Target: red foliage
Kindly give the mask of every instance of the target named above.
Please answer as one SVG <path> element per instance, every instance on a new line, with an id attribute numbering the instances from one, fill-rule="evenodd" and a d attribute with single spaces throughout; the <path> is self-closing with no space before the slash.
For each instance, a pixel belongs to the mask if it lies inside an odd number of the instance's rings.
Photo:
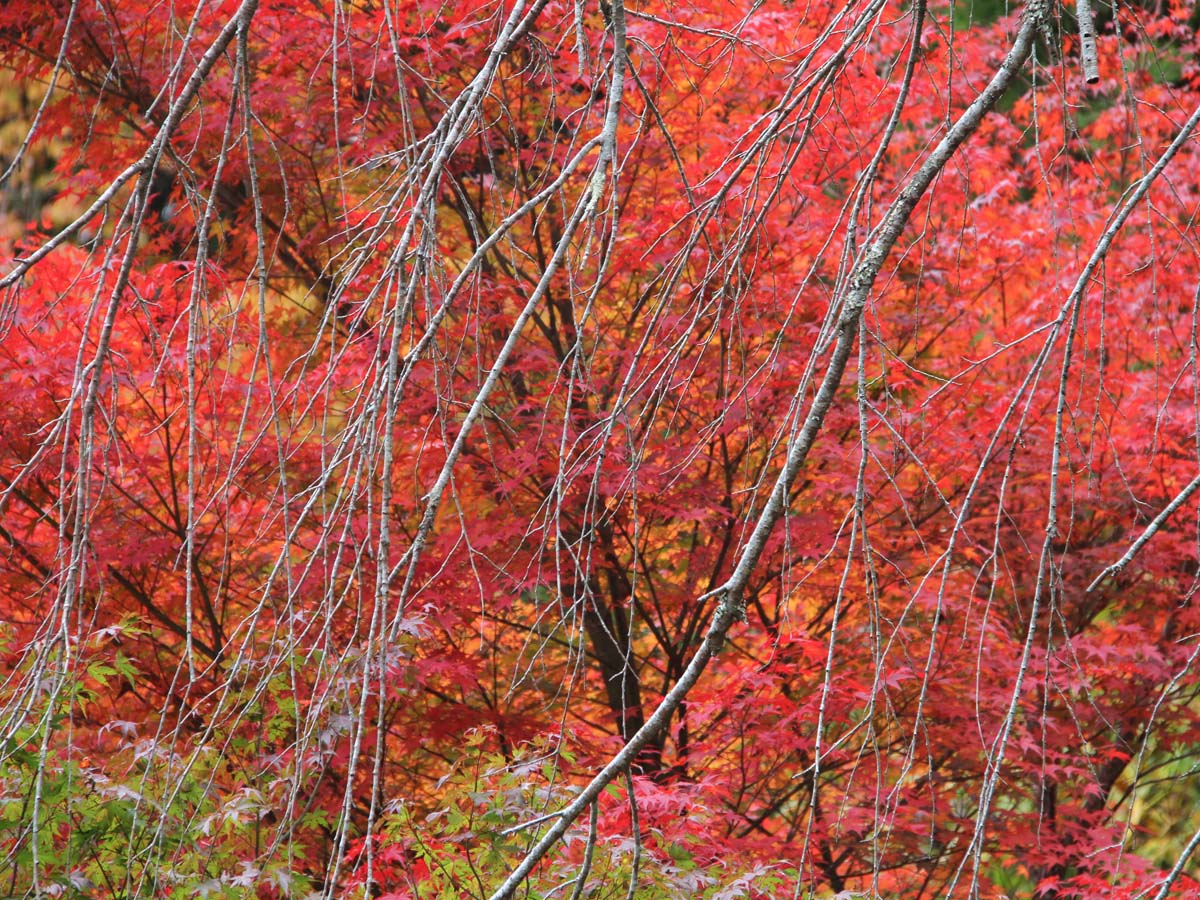
<path id="1" fill-rule="evenodd" d="M 279 872 L 331 891 L 367 885 L 401 898 L 446 875 L 469 841 L 427 819 L 465 804 L 473 838 L 493 834 L 494 869 L 456 887 L 482 894 L 524 849 L 492 832 L 561 802 L 638 729 L 689 666 L 824 372 L 853 261 L 941 134 L 993 75 L 1020 24 L 1016 14 L 954 34 L 945 11 L 930 9 L 914 46 L 914 11 L 693 2 L 629 6 L 614 168 L 592 175 L 615 80 L 610 13 L 549 1 L 513 47 L 492 53 L 511 8 L 501 3 L 258 4 L 247 28 L 218 43 L 248 4 L 60 3 L 43 0 L 0 7 L 0 57 L 15 92 L 49 93 L 25 162 L 52 186 L 56 207 L 12 212 L 0 333 L 0 640 L 7 784 L 32 810 L 39 780 L 70 771 L 64 797 L 143 791 L 166 823 L 174 803 L 233 849 L 183 873 L 193 847 L 122 835 L 180 873 L 157 892 L 255 887 L 265 897 L 299 892 Z M 1160 884 L 1187 841 L 1154 786 L 1163 777 L 1194 798 L 1197 506 L 1189 499 L 1121 571 L 1105 571 L 1196 475 L 1200 161 L 1189 138 L 1113 240 L 1113 216 L 1200 101 L 1187 9 L 1158 3 L 1100 29 L 1106 79 L 1087 91 L 1072 64 L 1027 68 L 922 199 L 870 292 L 857 354 L 745 590 L 748 618 L 633 766 L 636 803 L 606 795 L 596 829 L 618 860 L 639 849 L 674 873 L 771 874 L 814 890 L 898 896 L 1136 897 Z M 36 860 L 28 830 L 0 831 L 12 851 L 0 874 L 22 887 L 84 871 L 67 846 L 86 815 L 62 798 L 61 833 Z M 522 766 L 527 743 L 548 740 L 571 755 L 520 783 L 546 789 L 523 807 L 490 769 L 449 800 L 445 782 L 490 753 Z M 142 877 L 96 854 L 86 877 L 98 897 Z M 189 757 L 208 779 L 194 798 L 174 766 Z M 67 240 L 26 268 L 22 262 L 72 219 Z M 190 97 L 186 81 L 212 46 L 216 61 Z M 578 872 L 583 853 L 568 841 L 559 862 Z"/>

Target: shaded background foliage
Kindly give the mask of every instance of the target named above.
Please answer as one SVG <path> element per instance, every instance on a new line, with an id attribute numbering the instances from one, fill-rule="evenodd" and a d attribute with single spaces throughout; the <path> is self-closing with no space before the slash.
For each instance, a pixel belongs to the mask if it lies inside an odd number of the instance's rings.
<path id="1" fill-rule="evenodd" d="M 0 880 L 10 895 L 488 896 L 598 767 L 644 726 L 696 653 L 828 364 L 853 267 L 917 166 L 998 69 L 1022 16 L 997 4 L 932 6 L 676 3 L 610 8 L 538 2 L 508 44 L 509 4 L 122 3 L 33 2 L 0 8 L 0 54 L 12 123 L 3 130 L 5 292 L 0 307 L 0 650 Z M 531 896 L 1188 896 L 1196 797 L 1196 504 L 1187 501 L 1121 571 L 1106 570 L 1196 475 L 1198 444 L 1196 203 L 1199 165 L 1190 135 L 1076 292 L 1081 274 L 1124 203 L 1197 108 L 1195 13 L 1181 3 L 1097 8 L 1103 80 L 1083 84 L 1071 10 L 1051 6 L 1053 29 L 919 204 L 870 293 L 849 374 L 745 588 L 746 615 L 696 687 L 527 882 Z"/>

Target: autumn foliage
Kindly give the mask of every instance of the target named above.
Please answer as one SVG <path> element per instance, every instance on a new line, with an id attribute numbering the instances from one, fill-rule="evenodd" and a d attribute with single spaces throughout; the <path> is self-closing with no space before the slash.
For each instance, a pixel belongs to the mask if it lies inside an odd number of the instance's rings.
<path id="1" fill-rule="evenodd" d="M 1197 16 L 1179 0 L 1095 8 L 1101 81 L 1084 83 L 1074 6 L 1050 3 L 1045 22 L 995 4 L 658 2 L 164 3 L 30 1 L 0 6 L 1 200 L 0 397 L 0 894 L 16 897 L 490 897 L 607 762 L 638 734 L 636 753 L 533 867 L 522 890 L 535 897 L 1189 897 L 1200 891 L 1191 854 L 1200 826 L 1196 481 L 1200 456 L 1200 156 Z M 777 477 L 813 419 L 844 332 L 854 347 L 773 527 L 755 544 Z M 928 186 L 910 197 L 919 170 L 1025 40 L 1006 83 Z M 911 204 L 858 311 L 848 299 L 902 204 Z M 714 621 L 733 624 L 693 687 L 673 700 Z"/>

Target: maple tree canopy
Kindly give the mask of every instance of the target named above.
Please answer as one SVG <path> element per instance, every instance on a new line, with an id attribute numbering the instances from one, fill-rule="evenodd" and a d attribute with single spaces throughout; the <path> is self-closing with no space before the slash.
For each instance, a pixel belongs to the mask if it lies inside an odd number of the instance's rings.
<path id="1" fill-rule="evenodd" d="M 0 6 L 0 896 L 28 898 L 900 898 L 1090 900 L 1200 897 L 1200 580 L 1200 13 L 1182 0 L 962 2 L 643 0 L 24 1 Z"/>

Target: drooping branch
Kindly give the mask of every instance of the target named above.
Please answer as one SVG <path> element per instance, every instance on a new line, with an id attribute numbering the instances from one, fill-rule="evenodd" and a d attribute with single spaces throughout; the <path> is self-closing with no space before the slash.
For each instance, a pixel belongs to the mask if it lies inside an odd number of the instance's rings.
<path id="1" fill-rule="evenodd" d="M 1142 533 L 1119 559 L 1100 572 L 1087 588 L 1088 592 L 1094 591 L 1104 579 L 1119 574 L 1136 556 L 1141 550 L 1178 509 L 1200 488 L 1200 476 L 1197 476 L 1181 491 L 1170 502 L 1149 524 Z"/>
<path id="2" fill-rule="evenodd" d="M 992 80 L 943 137 L 888 210 L 872 241 L 859 258 L 850 276 L 837 327 L 837 339 L 818 390 L 801 428 L 791 443 L 783 467 L 727 582 L 709 595 L 721 598 L 706 636 L 678 682 L 669 691 L 639 731 L 607 763 L 569 805 L 559 811 L 554 822 L 504 882 L 491 895 L 491 900 L 508 900 L 533 869 L 564 836 L 571 825 L 613 781 L 624 773 L 646 745 L 665 729 L 714 656 L 720 651 L 733 625 L 744 617 L 744 593 L 752 573 L 766 549 L 767 541 L 787 509 L 791 488 L 809 455 L 839 389 L 858 334 L 859 325 L 871 289 L 921 197 L 961 145 L 977 130 L 986 115 L 996 104 L 1030 54 L 1036 25 L 1030 16 L 1025 18 L 1009 51 Z"/>
<path id="3" fill-rule="evenodd" d="M 140 159 L 123 170 L 86 209 L 29 255 L 16 260 L 13 268 L 0 279 L 0 291 L 15 284 L 37 263 L 76 234 L 111 202 L 125 185 L 135 178 L 144 179 L 148 183 L 166 150 L 168 144 L 177 131 L 196 96 L 207 81 L 212 70 L 241 30 L 247 27 L 257 8 L 258 0 L 245 0 L 234 13 L 196 65 L 180 93 L 171 105 L 162 125 Z"/>

